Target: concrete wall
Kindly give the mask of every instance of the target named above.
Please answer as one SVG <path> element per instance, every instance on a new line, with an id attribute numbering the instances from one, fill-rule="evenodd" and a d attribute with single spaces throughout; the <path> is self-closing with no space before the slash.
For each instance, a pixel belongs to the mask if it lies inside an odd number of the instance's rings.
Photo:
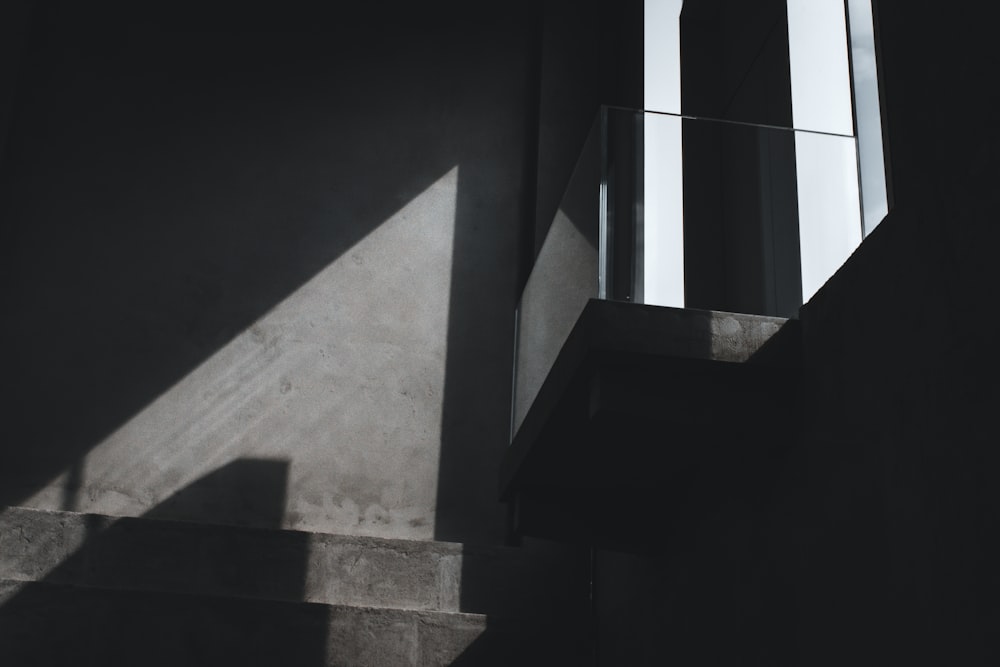
<path id="1" fill-rule="evenodd" d="M 996 380 L 1000 366 L 990 351 L 996 340 L 991 310 L 1000 284 L 994 265 L 1000 234 L 997 225 L 1000 134 L 989 115 L 993 97 L 986 83 L 997 62 L 981 7 L 962 1 L 944 12 L 928 3 L 880 2 L 878 19 L 896 207 L 847 264 L 803 309 L 811 431 L 801 458 L 808 525 L 801 538 L 804 560 L 830 573 L 824 579 L 804 577 L 796 593 L 800 606 L 822 598 L 824 607 L 812 602 L 800 639 L 803 662 L 815 662 L 816 648 L 833 636 L 832 620 L 840 621 L 839 638 L 823 660 L 832 665 L 866 644 L 873 664 L 881 658 L 912 664 L 990 664 L 1000 659 L 997 560 L 1000 555 L 1000 464 L 994 419 L 1000 400 Z"/>
<path id="2" fill-rule="evenodd" d="M 515 293 L 525 196 L 525 166 L 535 155 L 534 9 L 514 2 L 488 18 L 462 3 L 283 3 L 280 7 L 234 2 L 73 3 L 45 1 L 25 56 L 26 89 L 14 112 L 2 212 L 11 240 L 3 249 L 5 385 L 3 446 L 0 452 L 0 503 L 137 516 L 206 475 L 217 482 L 193 502 L 171 506 L 176 518 L 254 523 L 254 513 L 239 505 L 245 482 L 210 473 L 241 459 L 272 460 L 288 468 L 280 525 L 352 534 L 497 542 L 504 536 L 505 511 L 495 500 L 496 466 L 507 443 Z"/>
<path id="3" fill-rule="evenodd" d="M 3 161 L 11 114 L 18 87 L 21 61 L 30 22 L 30 11 L 33 0 L 14 0 L 4 3 L 0 10 L 0 165 Z"/>
<path id="4" fill-rule="evenodd" d="M 756 470 L 708 470 L 684 505 L 663 507 L 663 522 L 649 531 L 658 551 L 654 556 L 604 554 L 598 561 L 603 664 L 662 664 L 672 658 L 687 664 L 836 665 L 844 664 L 985 665 L 1000 661 L 1000 582 L 995 571 L 1000 553 L 1000 469 L 995 422 L 999 399 L 994 306 L 1000 282 L 995 269 L 1000 230 L 997 224 L 1000 132 L 992 121 L 991 73 L 997 65 L 984 9 L 969 1 L 952 6 L 882 1 L 878 13 L 895 205 L 889 216 L 800 312 L 803 329 L 805 425 L 798 444 L 780 460 L 762 461 Z"/>

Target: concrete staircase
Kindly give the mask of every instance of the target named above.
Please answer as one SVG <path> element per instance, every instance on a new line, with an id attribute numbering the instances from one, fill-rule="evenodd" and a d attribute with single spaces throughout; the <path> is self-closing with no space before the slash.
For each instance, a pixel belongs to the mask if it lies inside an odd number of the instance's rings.
<path id="1" fill-rule="evenodd" d="M 547 543 L 533 543 L 523 548 L 466 546 L 462 544 L 381 539 L 144 518 L 123 518 L 10 507 L 0 511 L 0 660 L 5 665 L 227 665 L 376 666 L 587 664 L 587 561 L 583 553 Z"/>

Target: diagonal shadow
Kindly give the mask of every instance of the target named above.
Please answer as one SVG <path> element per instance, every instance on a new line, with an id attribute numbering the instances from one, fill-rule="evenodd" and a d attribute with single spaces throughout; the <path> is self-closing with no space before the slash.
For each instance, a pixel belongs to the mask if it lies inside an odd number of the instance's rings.
<path id="1" fill-rule="evenodd" d="M 2 215 L 11 225 L 3 253 L 4 297 L 11 314 L 2 336 L 12 354 L 5 380 L 5 434 L 0 471 L 0 504 L 15 505 L 74 463 L 96 444 L 388 218 L 457 163 L 479 164 L 479 173 L 463 179 L 462 234 L 506 224 L 505 213 L 488 218 L 488 207 L 517 196 L 504 187 L 498 196 L 469 193 L 467 188 L 493 189 L 496 179 L 518 178 L 520 147 L 520 119 L 506 120 L 502 87 L 476 81 L 459 56 L 476 39 L 467 16 L 446 2 L 419 8 L 407 5 L 334 7 L 301 1 L 277 12 L 256 3 L 146 3 L 142 8 L 110 0 L 86 7 L 53 0 L 38 3 L 2 179 Z M 493 242 L 505 247 L 517 232 L 514 218 L 507 227 L 467 251 L 484 253 L 497 278 L 467 264 L 453 275 L 476 278 L 466 286 L 488 296 L 506 290 L 508 249 L 494 255 Z M 491 344 L 507 324 L 493 317 L 475 345 Z M 484 121 L 504 124 L 499 138 L 485 139 Z M 515 156 L 497 168 L 490 163 L 496 150 Z M 476 307 L 463 297 L 459 308 Z"/>
<path id="2" fill-rule="evenodd" d="M 502 541 L 505 516 L 494 495 L 496 463 L 506 444 L 514 299 L 523 213 L 530 205 L 534 146 L 528 146 L 537 111 L 532 96 L 531 32 L 519 24 L 522 7 L 480 28 L 458 4 L 332 7 L 296 1 L 279 15 L 251 3 L 147 3 L 141 7 L 107 0 L 84 8 L 69 2 L 39 0 L 0 184 L 2 216 L 12 224 L 3 254 L 4 296 L 12 315 L 1 339 L 14 351 L 5 382 L 5 443 L 0 450 L 0 505 L 16 505 L 64 470 L 77 470 L 89 451 L 456 165 L 461 165 L 454 245 L 436 537 L 486 543 Z M 235 481 L 224 476 L 167 503 L 188 518 Z M 462 55 L 472 47 L 504 55 L 485 58 L 502 80 L 481 81 Z M 524 40 L 522 60 L 501 66 L 494 61 L 517 49 L 503 42 L 513 34 Z M 264 509 L 249 505 L 244 516 L 266 519 Z M 528 100 L 509 100 L 509 90 Z"/>
<path id="3" fill-rule="evenodd" d="M 148 512 L 146 518 L 170 519 L 187 515 L 195 505 L 208 523 L 151 522 L 127 518 L 113 520 L 89 514 L 57 531 L 35 525 L 37 517 L 21 529 L 20 541 L 6 534 L 7 560 L 31 569 L 33 561 L 50 562 L 55 552 L 67 555 L 39 581 L 28 583 L 3 582 L 0 607 L 0 643 L 8 660 L 17 665 L 80 664 L 127 665 L 141 659 L 145 665 L 257 663 L 264 655 L 302 666 L 326 665 L 331 612 L 326 606 L 295 604 L 304 597 L 309 551 L 308 534 L 295 532 L 263 533 L 257 529 L 217 531 L 212 522 L 239 524 L 250 510 L 255 526 L 265 517 L 277 528 L 284 510 L 288 465 L 286 461 L 239 459 L 201 478 Z"/>

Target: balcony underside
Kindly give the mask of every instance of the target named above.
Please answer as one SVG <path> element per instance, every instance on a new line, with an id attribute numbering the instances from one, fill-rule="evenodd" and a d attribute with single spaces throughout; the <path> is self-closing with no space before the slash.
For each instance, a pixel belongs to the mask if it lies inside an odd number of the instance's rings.
<path id="1" fill-rule="evenodd" d="M 514 534 L 642 551 L 675 538 L 680 526 L 723 502 L 758 502 L 767 485 L 759 484 L 774 460 L 792 441 L 799 429 L 800 342 L 798 321 L 780 318 L 591 300 L 583 311 L 516 434 L 501 467 L 500 495 L 514 506 Z"/>

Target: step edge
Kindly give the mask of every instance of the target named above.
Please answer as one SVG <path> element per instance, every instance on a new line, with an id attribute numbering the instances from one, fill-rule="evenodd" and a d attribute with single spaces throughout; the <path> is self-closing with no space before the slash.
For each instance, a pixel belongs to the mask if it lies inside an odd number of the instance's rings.
<path id="1" fill-rule="evenodd" d="M 12 593 L 7 593 L 0 597 L 0 610 L 4 607 L 9 599 L 19 594 L 21 590 L 31 587 L 40 587 L 69 590 L 104 591 L 116 594 L 135 595 L 159 595 L 195 599 L 207 599 L 280 605 L 302 605 L 319 607 L 334 610 L 354 610 L 364 612 L 393 612 L 431 619 L 442 618 L 459 618 L 467 620 L 502 620 L 508 622 L 515 619 L 483 613 L 387 606 L 338 604 L 304 600 L 290 600 L 251 596 L 227 595 L 147 588 L 96 586 L 78 583 L 58 582 L 0 577 L 0 586 L 7 584 L 15 584 L 16 590 Z"/>
<path id="2" fill-rule="evenodd" d="M 299 534 L 322 539 L 331 539 L 362 544 L 366 543 L 390 546 L 398 545 L 400 551 L 405 551 L 406 546 L 417 546 L 446 555 L 483 554 L 510 555 L 515 558 L 522 552 L 521 548 L 516 546 L 461 542 L 442 540 L 424 540 L 347 534 L 289 528 L 255 526 L 243 524 L 190 520 L 184 519 L 96 513 L 12 505 L 1 505 L 0 510 L 0 518 L 10 512 L 37 513 L 58 516 L 91 516 L 115 522 L 120 520 L 166 524 L 192 525 L 223 530 L 244 531 L 263 533 Z"/>

